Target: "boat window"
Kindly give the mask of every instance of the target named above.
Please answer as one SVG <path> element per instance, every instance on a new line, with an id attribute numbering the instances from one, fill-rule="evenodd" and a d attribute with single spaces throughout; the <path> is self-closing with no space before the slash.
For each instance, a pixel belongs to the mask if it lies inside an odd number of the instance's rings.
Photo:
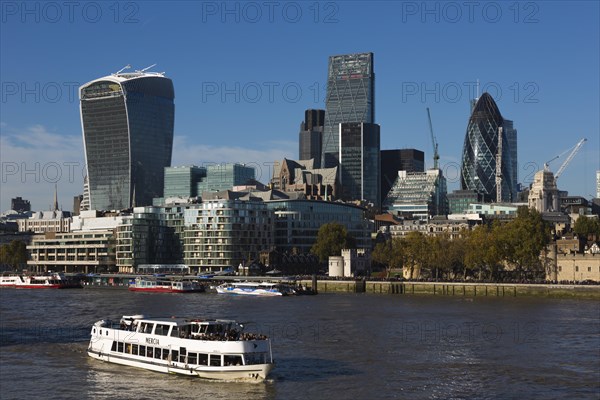
<path id="1" fill-rule="evenodd" d="M 227 366 L 232 366 L 241 365 L 243 364 L 241 355 L 224 355 L 224 365 Z"/>
<path id="2" fill-rule="evenodd" d="M 123 342 L 117 342 L 117 352 L 118 352 L 122 353 L 124 349 Z"/>
<path id="3" fill-rule="evenodd" d="M 214 355 L 210 355 L 210 366 L 221 366 L 221 355 L 216 355 L 212 354 Z"/>
<path id="4" fill-rule="evenodd" d="M 156 324 L 155 333 L 157 335 L 161 335 L 166 336 L 168 333 L 169 329 L 169 325 L 161 324 Z"/>
<path id="5" fill-rule="evenodd" d="M 179 358 L 179 352 L 176 350 L 172 350 L 171 359 L 172 361 L 176 362 Z"/>
<path id="6" fill-rule="evenodd" d="M 198 364 L 201 365 L 208 365 L 208 354 L 199 353 L 198 356 Z"/>
<path id="7" fill-rule="evenodd" d="M 137 353 L 141 356 L 145 356 L 146 354 L 146 346 L 142 345 L 140 345 L 139 348 L 139 353 Z"/>
<path id="8" fill-rule="evenodd" d="M 177 326 L 173 326 L 171 332 L 170 336 L 173 337 L 179 337 L 179 327 Z"/>
<path id="9" fill-rule="evenodd" d="M 117 342 L 115 341 L 112 342 L 111 351 L 116 351 L 117 347 Z"/>
<path id="10" fill-rule="evenodd" d="M 146 349 L 146 357 L 152 358 L 153 356 L 154 348 L 150 346 L 147 346 Z"/>
<path id="11" fill-rule="evenodd" d="M 246 362 L 247 365 L 254 364 L 260 364 L 264 363 L 265 355 L 267 354 L 263 353 L 247 353 L 249 354 L 245 354 L 245 358 Z"/>
<path id="12" fill-rule="evenodd" d="M 169 354 L 169 349 L 166 349 L 166 348 L 162 350 L 162 359 L 164 360 L 168 360 Z"/>
<path id="13" fill-rule="evenodd" d="M 155 348 L 154 351 L 154 358 L 159 359 L 161 358 L 161 354 L 162 352 L 160 348 Z"/>
<path id="14" fill-rule="evenodd" d="M 125 351 L 126 353 L 131 354 L 132 352 L 132 345 L 130 344 L 126 344 L 125 347 L 126 348 Z"/>
<path id="15" fill-rule="evenodd" d="M 189 354 L 188 352 L 188 364 L 197 364 L 197 353 L 190 352 Z"/>
<path id="16" fill-rule="evenodd" d="M 96 329 L 94 327 L 93 331 L 94 335 L 96 333 Z"/>
<path id="17" fill-rule="evenodd" d="M 133 343 L 132 348 L 131 354 L 136 355 L 138 355 L 138 350 L 139 352 L 138 347 L 140 347 L 136 344 L 134 344 Z"/>

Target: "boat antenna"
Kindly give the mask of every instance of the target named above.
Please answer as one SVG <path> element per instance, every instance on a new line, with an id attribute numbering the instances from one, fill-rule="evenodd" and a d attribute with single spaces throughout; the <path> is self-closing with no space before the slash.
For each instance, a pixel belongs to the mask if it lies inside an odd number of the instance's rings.
<path id="1" fill-rule="evenodd" d="M 117 75 L 119 74 L 123 71 L 127 69 L 130 69 L 132 65 L 128 64 L 122 68 L 113 75 Z"/>

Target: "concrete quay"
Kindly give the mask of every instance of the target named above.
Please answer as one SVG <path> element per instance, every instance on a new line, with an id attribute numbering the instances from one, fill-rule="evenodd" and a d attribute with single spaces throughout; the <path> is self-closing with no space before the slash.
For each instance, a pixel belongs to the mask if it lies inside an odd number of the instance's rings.
<path id="1" fill-rule="evenodd" d="M 416 295 L 430 295 L 476 297 L 482 296 L 495 297 L 513 297 L 534 296 L 568 298 L 591 298 L 600 299 L 600 285 L 576 285 L 554 284 L 524 284 L 502 283 L 474 283 L 452 282 L 415 282 L 407 281 L 403 282 L 336 280 L 317 280 L 317 289 L 318 293 L 333 293 L 337 292 L 358 293 L 366 293 Z M 312 280 L 299 281 L 302 285 L 313 286 Z"/>

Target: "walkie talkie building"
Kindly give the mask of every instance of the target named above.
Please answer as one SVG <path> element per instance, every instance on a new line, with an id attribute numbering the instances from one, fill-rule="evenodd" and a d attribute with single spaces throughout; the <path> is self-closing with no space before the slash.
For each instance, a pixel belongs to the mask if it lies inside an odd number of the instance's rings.
<path id="1" fill-rule="evenodd" d="M 89 189 L 90 209 L 101 210 L 120 210 L 138 206 L 152 205 L 152 198 L 163 196 L 164 180 L 164 169 L 171 164 L 174 122 L 174 90 L 172 81 L 161 74 L 142 71 L 123 73 L 119 72 L 87 83 L 80 87 L 80 107 Z"/>
<path id="2" fill-rule="evenodd" d="M 329 60 L 325 120 L 322 144 L 322 167 L 334 167 L 339 165 L 339 135 L 341 123 L 374 123 L 375 114 L 374 93 L 374 86 L 375 76 L 373 66 L 373 53 L 358 53 L 345 55 L 331 56 Z"/>

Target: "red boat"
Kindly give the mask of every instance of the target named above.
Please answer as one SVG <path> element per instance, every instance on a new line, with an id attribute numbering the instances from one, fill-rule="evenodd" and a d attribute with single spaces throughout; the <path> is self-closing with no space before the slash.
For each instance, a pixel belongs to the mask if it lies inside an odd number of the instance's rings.
<path id="1" fill-rule="evenodd" d="M 0 276 L 0 287 L 5 287 L 23 289 L 56 289 L 79 288 L 83 288 L 79 281 L 67 278 L 63 274 L 55 273 L 36 276 L 20 275 L 16 275 Z"/>

